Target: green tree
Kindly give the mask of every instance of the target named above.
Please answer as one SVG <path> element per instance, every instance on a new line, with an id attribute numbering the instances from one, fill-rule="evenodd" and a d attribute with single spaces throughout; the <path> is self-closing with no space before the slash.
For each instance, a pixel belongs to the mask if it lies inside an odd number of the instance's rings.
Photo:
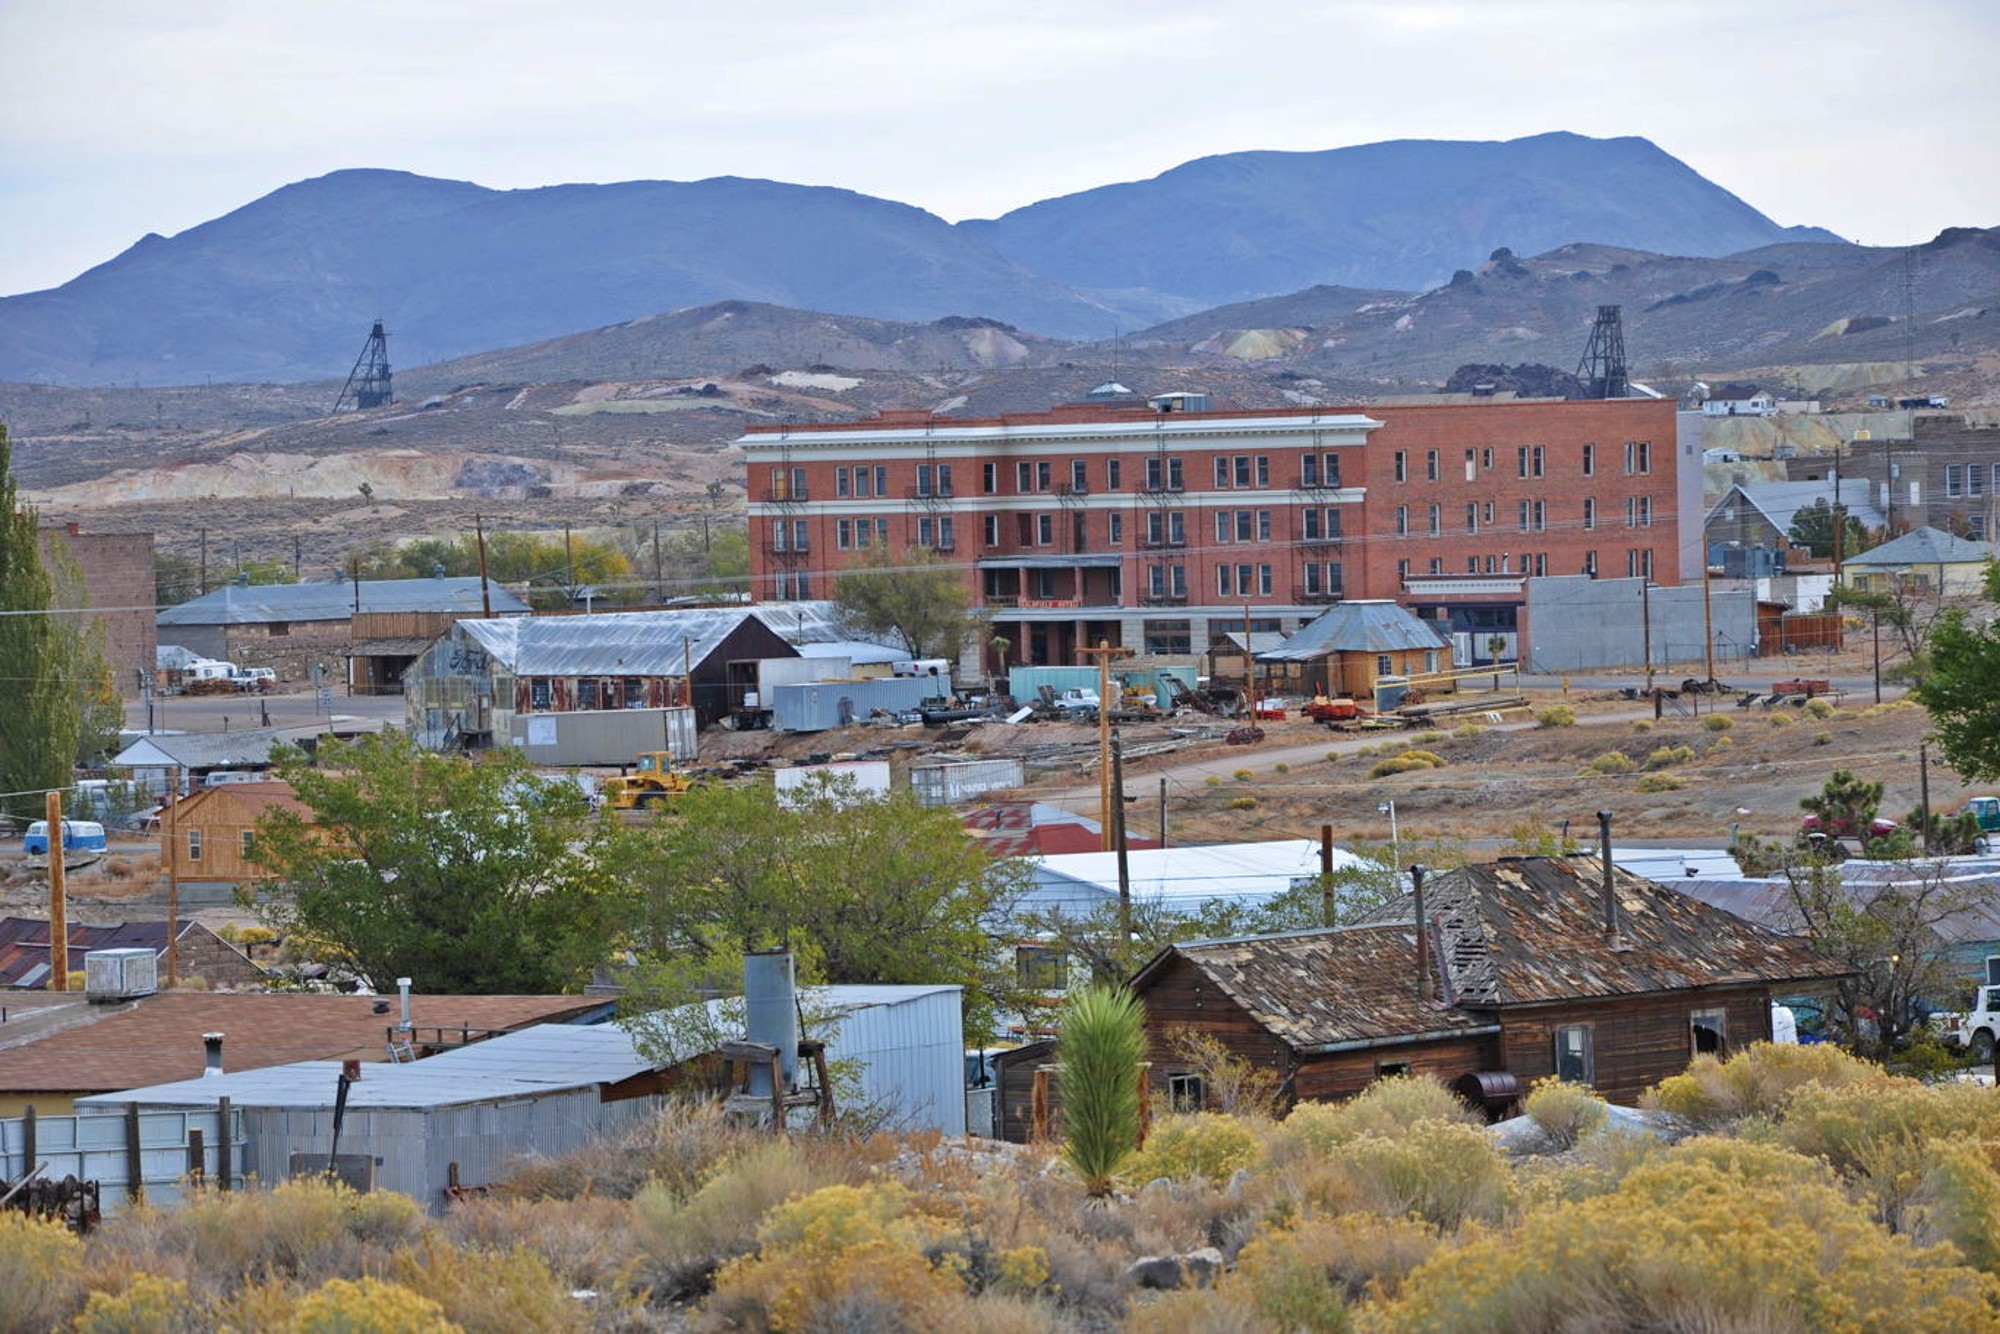
<path id="1" fill-rule="evenodd" d="M 1865 840 L 1871 837 L 1870 826 L 1876 817 L 1885 789 L 1884 782 L 1860 779 L 1849 770 L 1835 769 L 1819 793 L 1800 799 L 1799 807 L 1817 820 L 1819 830 L 1833 837 L 1852 837 Z"/>
<path id="2" fill-rule="evenodd" d="M 615 543 L 572 534 L 567 543 L 561 535 L 496 530 L 486 534 L 487 577 L 494 582 L 527 587 L 526 599 L 535 607 L 547 609 L 568 605 L 585 586 L 599 590 L 598 603 L 630 603 L 644 599 L 646 587 L 635 578 L 631 560 Z M 418 538 L 392 547 L 379 542 L 351 553 L 350 566 L 366 578 L 430 578 L 439 575 L 469 577 L 480 573 L 477 534 L 468 533 L 452 538 Z"/>
<path id="3" fill-rule="evenodd" d="M 1138 1147 L 1140 1100 L 1140 1066 L 1146 1051 L 1142 1006 L 1133 994 L 1120 988 L 1092 987 L 1074 995 L 1065 1008 L 1057 1051 L 1065 1158 L 1078 1173 L 1091 1196 L 1104 1197 L 1112 1193 L 1118 1168 Z"/>
<path id="4" fill-rule="evenodd" d="M 199 596 L 202 592 L 199 565 L 186 557 L 165 553 L 155 553 L 155 602 L 161 607 L 175 606 Z"/>
<path id="5" fill-rule="evenodd" d="M 21 504 L 11 465 L 11 448 L 5 426 L 0 426 L 0 676 L 7 684 L 7 705 L 0 709 L 0 795 L 0 807 L 20 817 L 35 818 L 42 814 L 45 791 L 69 786 L 83 728 L 83 700 L 79 691 L 77 667 L 70 659 L 79 640 L 65 617 L 49 614 L 56 603 L 54 584 L 42 558 L 36 511 Z"/>
<path id="6" fill-rule="evenodd" d="M 963 572 L 935 552 L 913 547 L 896 556 L 884 548 L 872 548 L 863 564 L 840 574 L 833 597 L 847 625 L 867 637 L 886 637 L 903 646 L 913 658 L 956 658 L 982 624 L 973 608 Z"/>
<path id="7" fill-rule="evenodd" d="M 1815 558 L 1826 559 L 1833 555 L 1836 524 L 1841 525 L 1841 554 L 1843 558 L 1861 553 L 1878 544 L 1876 536 L 1848 512 L 1845 506 L 1820 504 L 1801 508 L 1796 513 L 1788 534 L 1789 539 L 1794 545 L 1806 548 Z"/>
<path id="8" fill-rule="evenodd" d="M 1953 768 L 1968 781 L 2000 781 L 2000 630 L 1990 621 L 1976 621 L 1966 608 L 1950 608 L 1943 614 L 1928 643 L 1930 670 L 1911 693 L 1928 710 L 1939 747 Z M 2000 603 L 2000 565 L 1989 565 L 1984 577 L 1988 601 Z"/>
<path id="9" fill-rule="evenodd" d="M 291 584 L 298 581 L 298 575 L 292 565 L 282 560 L 253 558 L 221 570 L 214 581 L 217 586 L 230 583 L 241 583 L 257 586 Z"/>
<path id="10" fill-rule="evenodd" d="M 593 818 L 587 798 L 572 784 L 540 778 L 512 751 L 478 758 L 429 754 L 398 733 L 383 733 L 322 751 L 316 764 L 295 750 L 282 753 L 275 768 L 312 814 L 275 810 L 258 819 L 251 856 L 269 874 L 267 918 L 383 986 L 408 975 L 427 991 L 471 993 L 546 993 L 575 989 L 609 952 L 622 904 L 601 864 L 611 825 Z"/>
<path id="11" fill-rule="evenodd" d="M 805 784 L 782 803 L 766 785 L 698 787 L 676 800 L 672 815 L 623 839 L 613 865 L 637 896 L 640 930 L 655 964 L 669 964 L 682 986 L 654 986 L 649 1003 L 671 1004 L 705 985 L 732 986 L 741 951 L 788 946 L 800 956 L 803 970 L 829 983 L 951 983 L 966 987 L 967 1032 L 977 1037 L 992 1033 L 999 979 L 986 925 L 1010 906 L 1023 874 L 1013 863 L 995 863 L 948 809 L 923 807 L 909 792 L 866 799 L 846 779 Z"/>
<path id="12" fill-rule="evenodd" d="M 43 561 L 50 580 L 53 607 L 62 613 L 52 620 L 57 643 L 56 660 L 64 694 L 75 701 L 77 712 L 77 734 L 72 763 L 88 766 L 102 765 L 118 749 L 117 742 L 124 723 L 124 706 L 104 651 L 104 628 L 79 613 L 90 606 L 84 575 L 58 531 L 44 534 Z"/>

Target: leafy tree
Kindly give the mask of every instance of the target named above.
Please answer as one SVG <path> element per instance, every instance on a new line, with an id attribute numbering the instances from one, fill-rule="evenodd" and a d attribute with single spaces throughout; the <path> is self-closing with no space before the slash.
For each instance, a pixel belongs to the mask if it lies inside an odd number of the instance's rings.
<path id="1" fill-rule="evenodd" d="M 2000 654 L 2000 629 L 1990 622 L 1977 624 L 1965 608 L 1955 608 L 1945 611 L 1931 637 L 1929 648 L 1930 670 L 1911 693 L 1928 711 L 1941 750 L 1954 769 L 1968 781 L 2000 781 Z M 1989 565 L 1985 578 L 1988 600 L 2000 602 L 2000 565 Z"/>
<path id="2" fill-rule="evenodd" d="M 1836 527 L 1841 529 L 1841 554 L 1843 558 L 1861 553 L 1878 544 L 1877 535 L 1872 533 L 1842 505 L 1814 505 L 1798 509 L 1787 536 L 1793 545 L 1806 548 L 1814 557 L 1825 559 L 1833 556 Z"/>
<path id="3" fill-rule="evenodd" d="M 276 768 L 311 812 L 310 820 L 282 809 L 259 817 L 252 857 L 270 876 L 269 921 L 322 947 L 380 986 L 407 975 L 432 992 L 556 993 L 579 986 L 605 955 L 621 903 L 600 864 L 609 825 L 594 820 L 586 797 L 572 784 L 539 778 L 511 751 L 478 758 L 429 754 L 398 733 L 384 733 L 323 751 L 317 764 L 298 751 L 281 752 Z"/>
<path id="4" fill-rule="evenodd" d="M 64 693 L 76 701 L 77 731 L 73 764 L 97 766 L 117 751 L 119 734 L 124 725 L 124 705 L 105 654 L 103 627 L 83 615 L 61 614 L 52 619 L 57 645 L 56 661 Z M 42 550 L 44 566 L 49 576 L 53 606 L 70 614 L 90 606 L 84 575 L 59 532 L 49 532 Z"/>
<path id="5" fill-rule="evenodd" d="M 964 573 L 936 553 L 913 546 L 897 556 L 882 548 L 872 548 L 863 564 L 841 573 L 833 595 L 846 623 L 865 636 L 889 638 L 903 645 L 913 658 L 955 658 L 980 627 L 980 618 L 971 606 Z"/>
<path id="6" fill-rule="evenodd" d="M 155 594 L 157 604 L 161 607 L 175 606 L 199 596 L 202 592 L 199 565 L 186 557 L 164 553 L 155 553 Z"/>
<path id="7" fill-rule="evenodd" d="M 43 792 L 69 785 L 84 725 L 79 664 L 72 659 L 80 641 L 72 617 L 47 614 L 58 605 L 54 583 L 42 557 L 36 510 L 21 505 L 11 466 L 11 449 L 5 427 L 0 425 L 0 678 L 7 683 L 7 705 L 0 709 L 0 794 L 0 807 L 23 818 L 37 818 L 43 811 Z"/>
<path id="8" fill-rule="evenodd" d="M 615 543 L 572 535 L 567 545 L 561 535 L 499 531 L 486 534 L 487 577 L 494 582 L 528 587 L 527 600 L 539 609 L 566 606 L 585 585 L 599 590 L 602 602 L 627 603 L 642 600 L 647 589 L 635 579 L 631 560 Z M 429 578 L 438 575 L 469 577 L 479 574 L 478 536 L 467 532 L 451 539 L 421 538 L 395 546 L 376 544 L 353 554 L 351 566 L 368 578 Z"/>
<path id="9" fill-rule="evenodd" d="M 1128 990 L 1094 986 L 1075 995 L 1066 1007 L 1057 1048 L 1065 1158 L 1081 1177 L 1091 1196 L 1107 1197 L 1115 1187 L 1115 1174 L 1122 1163 L 1138 1146 L 1140 1103 L 1140 1066 L 1146 1050 L 1142 1006 Z"/>
<path id="10" fill-rule="evenodd" d="M 1800 799 L 1800 808 L 1816 819 L 1820 830 L 1830 836 L 1866 839 L 1870 837 L 1870 826 L 1875 819 L 1885 790 L 1884 782 L 1863 780 L 1846 769 L 1835 769 L 1819 793 Z"/>
<path id="11" fill-rule="evenodd" d="M 254 558 L 221 570 L 214 581 L 218 585 L 236 582 L 256 586 L 290 584 L 298 581 L 297 571 L 289 564 L 280 560 Z"/>
<path id="12" fill-rule="evenodd" d="M 1846 586 L 1836 587 L 1826 600 L 1827 610 L 1851 610 L 1868 616 L 1878 631 L 1887 630 L 1893 652 L 1900 652 L 1902 659 L 1884 667 L 1883 678 L 1920 684 L 1930 671 L 1931 643 L 1937 629 L 1954 608 L 1941 597 L 1937 589 L 1907 581 L 1887 589 L 1865 590 Z"/>
<path id="13" fill-rule="evenodd" d="M 651 960 L 671 963 L 665 980 L 681 986 L 655 986 L 650 1001 L 663 1004 L 687 998 L 704 984 L 732 988 L 741 951 L 788 946 L 827 983 L 951 983 L 966 987 L 967 1031 L 976 1036 L 992 1032 L 995 996 L 1002 990 L 986 927 L 1010 906 L 1022 874 L 1014 864 L 994 862 L 948 809 L 924 807 L 906 790 L 884 798 L 864 798 L 848 780 L 820 780 L 796 790 L 781 804 L 773 788 L 764 785 L 699 787 L 677 799 L 671 816 L 622 840 L 612 865 L 637 896 L 639 928 Z"/>

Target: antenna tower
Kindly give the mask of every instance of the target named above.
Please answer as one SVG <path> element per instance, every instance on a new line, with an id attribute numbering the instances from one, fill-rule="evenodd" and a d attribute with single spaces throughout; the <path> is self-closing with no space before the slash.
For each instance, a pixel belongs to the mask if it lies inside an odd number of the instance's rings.
<path id="1" fill-rule="evenodd" d="M 1599 305 L 1588 344 L 1575 375 L 1582 384 L 1582 397 L 1590 400 L 1621 399 L 1628 396 L 1628 371 L 1622 331 L 1621 309 L 1620 305 Z"/>
<path id="2" fill-rule="evenodd" d="M 333 412 L 337 414 L 351 401 L 356 410 L 366 410 L 388 404 L 393 400 L 391 374 L 386 348 L 386 337 L 382 321 L 378 320 L 373 323 L 370 334 L 335 404 Z"/>

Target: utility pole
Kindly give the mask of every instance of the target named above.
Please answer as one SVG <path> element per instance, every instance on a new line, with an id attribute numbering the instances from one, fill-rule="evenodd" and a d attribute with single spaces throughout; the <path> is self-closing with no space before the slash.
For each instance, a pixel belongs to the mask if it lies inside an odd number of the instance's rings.
<path id="1" fill-rule="evenodd" d="M 1115 807 L 1112 813 L 1115 824 L 1114 843 L 1118 881 L 1121 942 L 1130 941 L 1132 934 L 1132 908 L 1124 802 L 1122 746 L 1120 739 L 1114 731 L 1112 738 L 1112 776 Z"/>
<path id="2" fill-rule="evenodd" d="M 1167 793 L 1168 779 L 1163 774 L 1159 779 L 1158 844 L 1163 850 L 1167 845 Z"/>
<path id="3" fill-rule="evenodd" d="M 1322 925 L 1328 927 L 1336 926 L 1336 906 L 1332 873 L 1333 825 L 1322 823 L 1320 830 L 1320 881 Z"/>
<path id="4" fill-rule="evenodd" d="M 50 973 L 48 990 L 67 991 L 69 967 L 66 914 L 65 867 L 64 862 L 66 847 L 61 791 L 47 792 L 45 799 L 45 816 L 48 833 L 50 904 Z"/>
<path id="5" fill-rule="evenodd" d="M 178 870 L 179 850 L 177 842 L 179 833 L 178 800 L 181 783 L 181 771 L 178 765 L 168 769 L 168 803 L 165 808 L 165 830 L 163 838 L 163 858 L 167 874 L 167 907 L 168 935 L 166 965 L 166 986 L 170 991 L 178 987 Z"/>
<path id="6" fill-rule="evenodd" d="M 1705 536 L 1702 541 L 1702 585 L 1703 597 L 1705 682 L 1712 685 L 1715 681 L 1714 638 L 1711 598 L 1711 580 Z"/>
<path id="7" fill-rule="evenodd" d="M 1932 851 L 1932 815 L 1929 797 L 1928 772 L 1928 747 L 1927 742 L 1920 742 L 1920 804 L 1922 847 L 1924 854 L 1929 855 Z"/>
<path id="8" fill-rule="evenodd" d="M 489 620 L 493 616 L 487 565 L 487 550 L 483 530 L 483 517 L 475 513 L 475 531 L 479 573 L 481 584 L 482 615 Z"/>
<path id="9" fill-rule="evenodd" d="M 1115 849 L 1115 834 L 1112 816 L 1113 811 L 1111 707 L 1111 684 L 1110 665 L 1113 659 L 1130 655 L 1131 649 L 1110 646 L 1107 641 L 1101 639 L 1096 647 L 1077 649 L 1078 656 L 1097 659 L 1099 672 L 1100 808 L 1102 850 L 1110 851 Z"/>

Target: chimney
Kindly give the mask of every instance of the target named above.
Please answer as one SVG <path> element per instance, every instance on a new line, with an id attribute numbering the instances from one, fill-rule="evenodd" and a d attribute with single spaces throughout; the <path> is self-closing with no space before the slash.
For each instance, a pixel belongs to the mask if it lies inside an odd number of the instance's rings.
<path id="1" fill-rule="evenodd" d="M 81 536 L 81 527 L 80 522 L 71 521 L 66 523 L 65 528 L 68 536 Z"/>
<path id="2" fill-rule="evenodd" d="M 203 1078 L 218 1077 L 224 1074 L 223 1055 L 223 1046 L 225 1034 L 221 1032 L 203 1033 L 203 1040 L 205 1051 L 205 1066 L 202 1074 Z"/>
<path id="3" fill-rule="evenodd" d="M 1615 943 L 1620 935 L 1617 901 L 1614 882 L 1615 872 L 1613 861 L 1611 834 L 1612 812 L 1601 811 L 1596 814 L 1600 828 L 1600 853 L 1605 937 Z"/>
<path id="4" fill-rule="evenodd" d="M 399 1027 L 406 1032 L 412 1029 L 411 993 L 412 979 L 406 976 L 396 979 L 400 998 L 400 1018 Z"/>
<path id="5" fill-rule="evenodd" d="M 1421 864 L 1413 864 L 1410 869 L 1413 884 L 1416 939 L 1417 996 L 1421 1000 L 1429 1000 L 1431 996 L 1431 982 L 1429 968 L 1428 932 L 1423 890 L 1427 871 Z"/>
<path id="6" fill-rule="evenodd" d="M 344 1058 L 342 1064 L 342 1077 L 350 1084 L 357 1082 L 362 1078 L 362 1062 L 357 1058 Z"/>

